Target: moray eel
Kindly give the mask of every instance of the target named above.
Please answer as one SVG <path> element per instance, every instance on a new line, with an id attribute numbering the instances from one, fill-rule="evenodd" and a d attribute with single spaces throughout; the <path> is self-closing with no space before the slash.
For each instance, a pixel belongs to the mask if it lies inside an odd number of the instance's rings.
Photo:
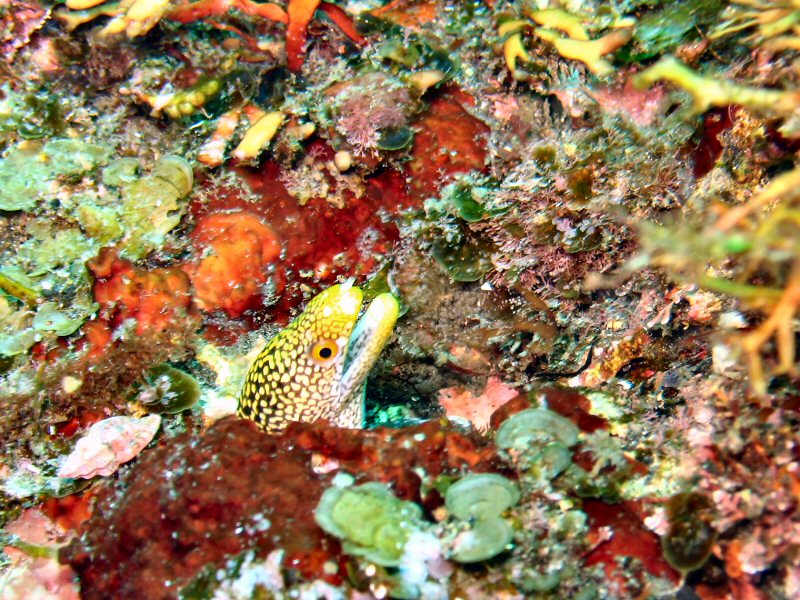
<path id="1" fill-rule="evenodd" d="M 370 304 L 362 318 L 358 320 L 363 298 L 362 290 L 349 281 L 328 288 L 312 299 L 305 310 L 271 340 L 256 358 L 247 375 L 239 401 L 237 415 L 253 421 L 267 433 L 279 433 L 292 421 L 312 422 L 323 418 L 341 427 L 361 428 L 364 419 L 363 399 L 365 383 L 368 373 L 390 337 L 399 313 L 398 300 L 390 293 L 379 294 Z"/>

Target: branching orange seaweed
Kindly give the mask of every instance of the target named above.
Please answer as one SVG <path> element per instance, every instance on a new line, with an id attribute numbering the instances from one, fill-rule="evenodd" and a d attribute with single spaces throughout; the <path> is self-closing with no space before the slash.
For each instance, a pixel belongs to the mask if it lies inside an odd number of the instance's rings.
<path id="1" fill-rule="evenodd" d="M 731 292 L 742 299 L 746 304 L 759 309 L 768 316 L 757 328 L 741 337 L 739 341 L 746 356 L 752 388 L 757 395 L 766 394 L 767 383 L 760 353 L 769 340 L 774 337 L 778 354 L 778 364 L 771 374 L 795 374 L 795 328 L 793 320 L 800 311 L 800 258 L 793 258 L 789 275 L 783 290 L 757 286 L 744 285 L 737 287 L 734 282 Z M 722 233 L 727 233 L 747 225 L 745 221 L 748 217 L 761 216 L 762 221 L 753 234 L 757 239 L 768 240 L 774 232 L 778 223 L 787 220 L 797 223 L 798 218 L 795 211 L 787 208 L 800 194 L 800 166 L 777 177 L 746 203 L 731 208 L 722 214 L 712 229 Z M 714 281 L 704 278 L 708 287 L 713 287 Z"/>
<path id="2" fill-rule="evenodd" d="M 769 311 L 769 317 L 754 330 L 744 335 L 740 342 L 747 358 L 751 383 L 756 394 L 761 395 L 765 394 L 767 385 L 760 354 L 763 348 L 770 338 L 775 337 L 779 360 L 777 367 L 771 373 L 775 375 L 790 373 L 796 375 L 795 356 L 795 330 L 793 320 L 800 310 L 800 262 L 795 262 L 788 282 L 779 301 L 772 306 Z"/>

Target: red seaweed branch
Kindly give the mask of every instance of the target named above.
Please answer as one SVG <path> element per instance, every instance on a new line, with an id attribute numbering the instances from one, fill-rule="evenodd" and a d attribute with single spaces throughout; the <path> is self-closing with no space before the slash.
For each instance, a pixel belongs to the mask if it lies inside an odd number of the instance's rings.
<path id="1" fill-rule="evenodd" d="M 232 9 L 236 9 L 249 16 L 258 16 L 281 23 L 288 23 L 288 17 L 286 11 L 275 3 L 259 3 L 248 0 L 199 0 L 195 2 L 185 2 L 168 13 L 165 17 L 184 24 L 203 19 L 225 15 Z"/>
<path id="2" fill-rule="evenodd" d="M 166 18 L 185 24 L 200 20 L 206 20 L 213 26 L 217 26 L 216 22 L 209 19 L 223 16 L 236 9 L 246 15 L 260 17 L 276 22 L 287 24 L 286 39 L 287 64 L 290 70 L 297 72 L 301 70 L 304 60 L 309 26 L 318 8 L 323 12 L 355 43 L 361 45 L 366 41 L 356 31 L 352 21 L 345 11 L 336 5 L 318 0 L 290 0 L 286 10 L 273 2 L 260 3 L 249 0 L 200 0 L 193 2 L 185 2 L 167 13 Z"/>

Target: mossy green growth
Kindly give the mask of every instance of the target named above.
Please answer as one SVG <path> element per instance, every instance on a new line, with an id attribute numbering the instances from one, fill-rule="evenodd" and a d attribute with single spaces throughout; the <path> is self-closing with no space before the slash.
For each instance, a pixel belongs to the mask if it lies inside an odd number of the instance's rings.
<path id="1" fill-rule="evenodd" d="M 126 259 L 138 260 L 163 245 L 166 234 L 179 223 L 186 205 L 182 200 L 191 192 L 193 181 L 192 166 L 178 156 L 165 156 L 159 159 L 148 174 L 141 175 L 138 159 L 125 158 L 109 164 L 101 174 L 94 171 L 109 162 L 111 148 L 77 139 L 57 139 L 17 144 L 0 162 L 0 210 L 34 213 L 14 232 L 21 237 L 14 250 L 1 255 L 0 292 L 0 358 L 25 354 L 35 342 L 73 334 L 98 308 L 92 297 L 91 280 L 85 265 L 105 245 L 118 245 Z"/>
<path id="2" fill-rule="evenodd" d="M 121 245 L 127 255 L 139 258 L 162 245 L 166 234 L 179 223 L 182 215 L 178 201 L 181 197 L 176 188 L 162 179 L 151 175 L 139 179 L 121 188 L 123 202 L 119 216 L 124 229 L 124 237 Z"/>
<path id="3" fill-rule="evenodd" d="M 432 43 L 431 39 L 410 32 L 405 28 L 395 25 L 390 22 L 372 17 L 368 17 L 365 12 L 359 18 L 357 26 L 362 30 L 372 32 L 381 31 L 383 35 L 381 40 L 376 43 L 375 55 L 390 66 L 394 72 L 411 71 L 438 70 L 445 74 L 445 80 L 451 78 L 460 66 L 455 53 L 446 48 L 442 48 Z"/>
<path id="4" fill-rule="evenodd" d="M 379 565 L 390 567 L 399 565 L 407 542 L 411 534 L 424 528 L 421 508 L 414 503 L 398 499 L 385 485 L 375 482 L 371 482 L 359 486 L 345 487 L 331 487 L 324 492 L 315 512 L 315 520 L 324 531 L 342 540 L 343 551 L 354 556 L 361 556 Z"/>
<path id="5" fill-rule="evenodd" d="M 35 90 L 31 89 L 19 92 L 12 89 L 11 85 L 7 84 L 0 88 L 0 133 L 14 132 L 21 138 L 30 140 L 43 138 L 61 133 L 65 127 L 62 107 L 58 97 L 45 90 Z"/>
<path id="6" fill-rule="evenodd" d="M 24 142 L 12 148 L 0 162 L 0 211 L 34 211 L 42 208 L 44 203 L 56 197 L 57 185 L 58 180 L 75 180 L 97 167 L 107 163 L 111 154 L 110 148 L 76 139 L 56 139 L 46 143 L 36 142 Z"/>
<path id="7" fill-rule="evenodd" d="M 141 167 L 136 159 L 128 157 L 111 162 L 103 171 L 101 176 L 103 184 L 120 194 L 109 193 L 94 199 L 73 203 L 72 211 L 81 228 L 102 244 L 117 243 L 127 258 L 140 259 L 163 244 L 166 235 L 181 221 L 184 207 L 181 201 L 191 192 L 193 184 L 193 173 L 191 165 L 180 156 L 166 155 L 158 160 L 149 174 L 140 174 Z"/>
<path id="8" fill-rule="evenodd" d="M 688 0 L 688 1 L 665 4 L 656 11 L 648 13 L 637 21 L 633 31 L 634 44 L 622 51 L 622 58 L 631 61 L 639 61 L 672 51 L 681 44 L 698 37 L 698 31 L 715 22 L 719 17 L 719 13 L 723 7 L 723 3 L 715 0 Z"/>
<path id="9" fill-rule="evenodd" d="M 124 184 L 133 182 L 138 179 L 141 166 L 138 160 L 132 157 L 125 157 L 114 161 L 102 170 L 102 183 L 107 186 L 118 187 Z"/>

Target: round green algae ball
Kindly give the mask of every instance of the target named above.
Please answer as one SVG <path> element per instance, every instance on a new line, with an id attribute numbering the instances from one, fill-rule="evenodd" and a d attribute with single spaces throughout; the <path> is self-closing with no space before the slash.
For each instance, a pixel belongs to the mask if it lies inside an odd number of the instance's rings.
<path id="1" fill-rule="evenodd" d="M 343 488 L 331 487 L 324 492 L 315 512 L 315 520 L 324 531 L 342 540 L 345 553 L 362 556 L 379 565 L 390 567 L 398 565 L 410 535 L 421 528 L 422 509 L 414 503 L 398 499 L 384 484 L 371 482 L 363 485 Z"/>
<path id="2" fill-rule="evenodd" d="M 449 487 L 445 495 L 445 504 L 448 512 L 456 518 L 465 520 L 474 519 L 487 519 L 497 517 L 520 500 L 520 492 L 518 486 L 507 478 L 497 474 L 469 474 Z"/>
<path id="3" fill-rule="evenodd" d="M 571 421 L 552 411 L 545 409 L 532 409 L 524 410 L 511 416 L 500 425 L 495 437 L 495 442 L 498 447 L 505 448 L 526 449 L 532 441 L 545 441 L 550 440 L 559 442 L 568 448 L 576 444 L 578 440 L 579 430 Z"/>
<path id="4" fill-rule="evenodd" d="M 460 563 L 472 563 L 487 560 L 503 552 L 513 540 L 513 530 L 505 519 L 496 516 L 477 519 L 468 530 L 459 534 L 454 541 L 453 548 L 450 558 Z"/>

